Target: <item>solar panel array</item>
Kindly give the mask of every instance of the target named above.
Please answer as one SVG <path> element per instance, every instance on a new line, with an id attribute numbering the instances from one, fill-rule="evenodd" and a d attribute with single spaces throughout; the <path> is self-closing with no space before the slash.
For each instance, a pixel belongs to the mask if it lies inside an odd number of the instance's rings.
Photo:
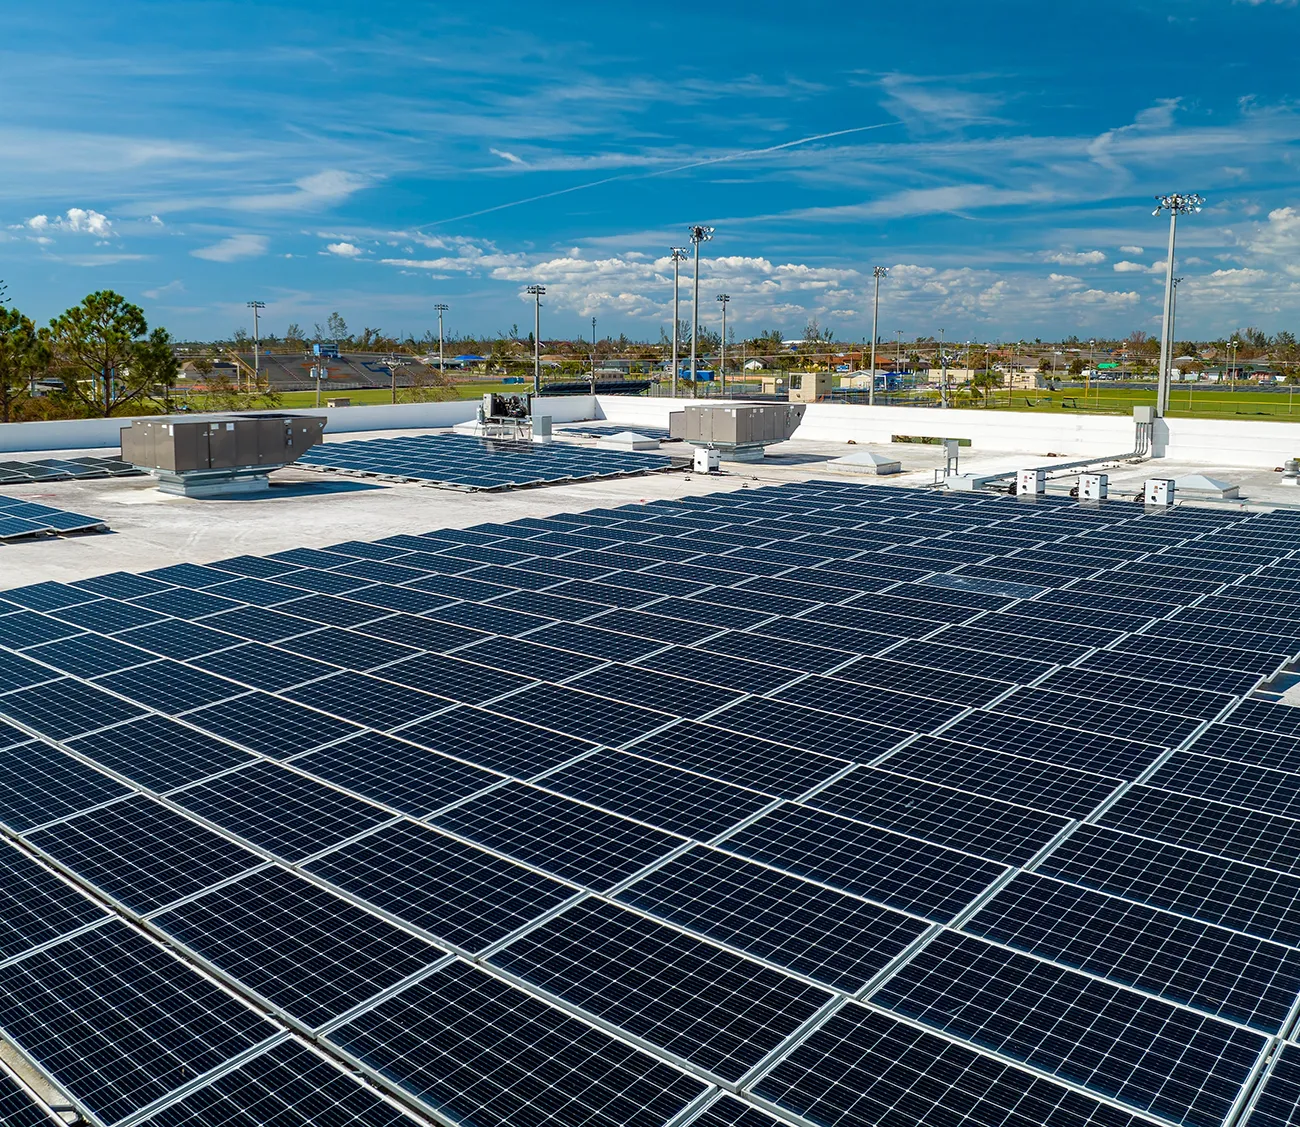
<path id="1" fill-rule="evenodd" d="M 0 485 L 44 483 L 66 480 L 87 480 L 123 476 L 140 476 L 144 472 L 117 457 L 88 456 L 76 458 L 52 458 L 33 461 L 0 461 Z"/>
<path id="2" fill-rule="evenodd" d="M 0 1033 L 99 1124 L 239 1125 L 446 1123 L 751 1127 L 794 1124 L 1267 1127 L 1300 1122 L 1300 712 L 1278 699 L 1300 645 L 1300 515 L 1179 509 L 1168 513 L 817 481 L 125 574 L 0 591 Z"/>
<path id="3" fill-rule="evenodd" d="M 0 541 L 11 540 L 69 532 L 104 531 L 108 528 L 101 518 L 61 510 L 42 504 L 9 497 L 0 496 Z"/>
<path id="4" fill-rule="evenodd" d="M 454 434 L 442 434 L 324 444 L 313 447 L 295 464 L 312 469 L 343 472 L 444 487 L 486 491 L 644 474 L 676 468 L 685 462 L 675 463 L 663 455 L 597 449 L 560 443 L 538 444 Z"/>

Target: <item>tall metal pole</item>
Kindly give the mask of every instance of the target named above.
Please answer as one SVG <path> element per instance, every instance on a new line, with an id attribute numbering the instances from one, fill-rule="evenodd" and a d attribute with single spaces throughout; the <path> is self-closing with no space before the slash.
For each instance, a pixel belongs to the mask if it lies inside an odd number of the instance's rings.
<path id="1" fill-rule="evenodd" d="M 434 306 L 438 314 L 439 364 L 440 380 L 445 380 L 444 340 L 443 325 L 443 313 L 449 309 L 448 304 L 439 303 Z"/>
<path id="2" fill-rule="evenodd" d="M 1177 293 L 1178 287 L 1183 279 L 1178 277 L 1171 278 L 1172 297 L 1170 305 L 1168 332 L 1170 353 L 1169 368 L 1170 381 L 1172 385 L 1173 352 L 1175 348 L 1175 336 Z M 1170 405 L 1172 405 L 1172 388 L 1170 393 Z M 1172 271 L 1172 261 L 1169 269 Z"/>
<path id="3" fill-rule="evenodd" d="M 877 265 L 873 268 L 874 284 L 874 291 L 869 380 L 869 395 L 868 406 L 874 406 L 875 400 L 876 354 L 876 348 L 878 325 L 878 310 L 880 283 L 881 278 L 887 274 L 886 268 Z"/>
<path id="4" fill-rule="evenodd" d="M 688 253 L 685 248 L 673 247 L 671 251 L 674 274 L 672 344 L 672 364 L 671 391 L 672 397 L 676 398 L 679 369 L 679 324 L 680 320 L 679 311 L 679 272 L 680 262 L 686 258 Z"/>
<path id="5" fill-rule="evenodd" d="M 265 307 L 265 301 L 247 301 L 247 306 L 252 309 L 254 318 L 254 391 L 260 383 L 260 361 L 259 357 L 260 345 L 259 311 Z"/>
<path id="6" fill-rule="evenodd" d="M 697 349 L 698 342 L 699 314 L 698 306 L 699 296 L 699 265 L 700 245 L 712 238 L 714 228 L 700 225 L 690 227 L 690 241 L 694 249 L 694 281 L 692 311 L 691 350 L 691 363 L 692 397 L 698 396 Z"/>
<path id="7" fill-rule="evenodd" d="M 527 292 L 535 297 L 534 363 L 534 394 L 539 395 L 541 391 L 540 370 L 540 297 L 546 293 L 545 287 L 540 285 L 532 285 L 527 288 Z"/>
<path id="8" fill-rule="evenodd" d="M 725 352 L 726 342 L 726 327 L 727 307 L 731 295 L 724 293 L 717 295 L 717 301 L 722 305 L 722 326 L 719 364 L 721 384 L 721 392 L 725 397 L 726 391 Z"/>
<path id="9" fill-rule="evenodd" d="M 1166 209 L 1170 214 L 1170 221 L 1166 267 L 1166 282 L 1164 300 L 1159 373 L 1158 377 L 1156 414 L 1163 417 L 1166 413 L 1169 405 L 1170 379 L 1171 321 L 1174 283 L 1173 278 L 1177 215 L 1184 213 L 1195 213 L 1200 211 L 1204 201 L 1200 195 L 1193 194 L 1173 194 L 1156 198 L 1157 206 L 1152 215 L 1158 216 Z"/>
<path id="10" fill-rule="evenodd" d="M 594 315 L 592 318 L 592 329 L 593 333 L 591 379 L 591 395 L 596 396 L 596 331 L 597 319 Z"/>
<path id="11" fill-rule="evenodd" d="M 948 396 L 947 359 L 944 344 L 944 329 L 940 328 L 939 356 L 941 367 L 941 407 L 945 408 L 949 407 Z"/>

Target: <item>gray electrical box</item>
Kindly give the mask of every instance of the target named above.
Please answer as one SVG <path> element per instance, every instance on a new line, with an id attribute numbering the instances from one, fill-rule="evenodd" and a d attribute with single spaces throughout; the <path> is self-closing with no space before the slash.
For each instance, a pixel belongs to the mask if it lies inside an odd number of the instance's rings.
<path id="1" fill-rule="evenodd" d="M 695 445 L 716 449 L 728 460 L 741 461 L 762 460 L 764 446 L 786 440 L 794 433 L 802 420 L 806 407 L 802 404 L 735 404 L 731 405 L 690 405 L 684 409 L 683 439 Z"/>
<path id="2" fill-rule="evenodd" d="M 234 495 L 268 489 L 267 473 L 296 461 L 307 450 L 322 441 L 326 419 L 318 416 L 279 414 L 178 416 L 136 419 L 121 431 L 122 459 L 155 476 L 162 491 L 192 497 Z"/>

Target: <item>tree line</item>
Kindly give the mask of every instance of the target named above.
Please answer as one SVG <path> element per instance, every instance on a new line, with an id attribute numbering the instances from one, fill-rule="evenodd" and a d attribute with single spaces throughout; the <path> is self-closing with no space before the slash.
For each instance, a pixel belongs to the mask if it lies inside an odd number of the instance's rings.
<path id="1" fill-rule="evenodd" d="M 40 328 L 18 309 L 5 304 L 0 291 L 0 422 L 59 417 L 110 417 L 145 400 L 160 397 L 168 403 L 180 369 L 171 336 L 164 327 L 150 328 L 142 309 L 113 291 L 96 291 Z"/>

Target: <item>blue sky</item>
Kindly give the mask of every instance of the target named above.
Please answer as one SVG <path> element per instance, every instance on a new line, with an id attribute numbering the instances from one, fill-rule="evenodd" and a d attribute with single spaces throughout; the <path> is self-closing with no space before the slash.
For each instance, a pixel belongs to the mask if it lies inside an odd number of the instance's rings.
<path id="1" fill-rule="evenodd" d="M 1222 335 L 1239 326 L 1300 329 L 1300 10 L 1294 2 L 1211 0 L 966 4 L 726 3 L 439 3 L 73 2 L 50 0 L 8 11 L 0 56 L 0 269 L 12 301 L 41 321 L 94 289 L 117 288 L 182 337 L 226 335 L 247 322 L 246 300 L 263 299 L 271 332 L 341 311 L 351 326 L 418 334 L 436 324 L 433 302 L 449 303 L 448 328 L 484 333 L 531 329 L 530 282 L 548 285 L 542 336 L 574 335 L 597 315 L 600 333 L 655 337 L 671 318 L 671 247 L 695 221 L 717 227 L 702 268 L 705 319 L 716 320 L 716 292 L 730 292 L 729 324 L 744 334 L 771 327 L 796 336 L 813 315 L 845 340 L 870 333 L 870 268 L 885 264 L 880 333 L 995 339 L 1158 331 L 1166 224 L 1150 215 L 1155 192 L 1202 191 L 1209 206 L 1179 226 L 1179 337 Z"/>

